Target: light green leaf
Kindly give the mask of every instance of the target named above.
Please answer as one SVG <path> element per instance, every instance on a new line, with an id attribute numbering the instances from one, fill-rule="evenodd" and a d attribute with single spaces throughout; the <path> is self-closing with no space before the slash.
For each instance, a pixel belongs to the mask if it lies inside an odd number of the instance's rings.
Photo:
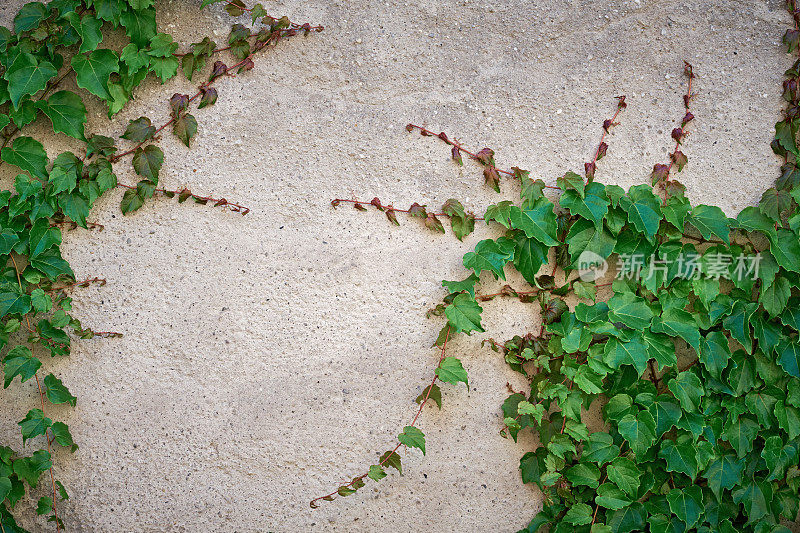
<path id="1" fill-rule="evenodd" d="M 613 439 L 608 433 L 602 432 L 593 432 L 588 438 L 584 445 L 581 457 L 581 462 L 591 462 L 601 466 L 611 461 L 619 456 L 620 448 L 613 443 Z"/>
<path id="2" fill-rule="evenodd" d="M 693 208 L 689 217 L 689 221 L 700 233 L 706 239 L 711 239 L 714 234 L 727 244 L 730 244 L 729 236 L 730 230 L 730 224 L 729 220 L 718 206 L 698 205 Z"/>
<path id="3" fill-rule="evenodd" d="M 512 259 L 514 251 L 513 242 L 502 238 L 496 241 L 491 239 L 482 240 L 476 246 L 474 252 L 469 252 L 463 256 L 463 264 L 466 268 L 471 269 L 478 275 L 484 270 L 491 271 L 495 278 L 505 279 L 504 268 L 506 263 Z"/>
<path id="4" fill-rule="evenodd" d="M 29 172 L 35 177 L 45 180 L 48 177 L 46 168 L 48 161 L 47 155 L 42 144 L 31 137 L 22 136 L 15 139 L 11 146 L 4 147 L 0 153 L 0 158 L 5 161 L 22 169 Z"/>
<path id="5" fill-rule="evenodd" d="M 467 373 L 463 367 L 461 361 L 455 357 L 448 357 L 443 358 L 440 362 L 438 367 L 435 372 L 439 379 L 447 383 L 456 384 L 459 382 L 464 382 L 469 390 Z"/>
<path id="6" fill-rule="evenodd" d="M 547 246 L 557 246 L 559 243 L 556 237 L 556 217 L 553 211 L 553 204 L 545 198 L 541 198 L 530 210 L 522 210 L 516 206 L 512 206 L 510 215 L 511 223 L 513 228 L 522 230 L 528 238 L 533 238 Z"/>
<path id="7" fill-rule="evenodd" d="M 619 510 L 631 504 L 632 500 L 614 484 L 610 483 L 605 483 L 598 487 L 595 499 L 596 504 L 602 507 L 613 510 Z"/>
<path id="8" fill-rule="evenodd" d="M 21 381 L 23 383 L 34 376 L 41 366 L 41 362 L 38 358 L 34 357 L 30 349 L 21 345 L 15 347 L 9 351 L 3 360 L 5 377 L 4 388 L 8 387 L 16 376 L 20 376 Z"/>
<path id="9" fill-rule="evenodd" d="M 420 449 L 424 456 L 425 452 L 425 438 L 423 433 L 418 428 L 411 426 L 406 426 L 401 434 L 398 435 L 398 439 L 401 444 L 411 447 Z"/>
<path id="10" fill-rule="evenodd" d="M 652 241 L 659 228 L 660 221 L 662 217 L 661 206 L 661 201 L 653 192 L 651 187 L 647 185 L 637 185 L 631 187 L 626 196 L 622 197 L 620 201 L 620 205 L 625 212 L 628 213 L 628 219 L 638 231 L 645 234 L 648 239 Z"/>
<path id="11" fill-rule="evenodd" d="M 592 520 L 593 509 L 588 505 L 584 503 L 574 503 L 568 510 L 563 519 L 563 521 L 573 525 L 582 525 L 589 524 Z"/>
<path id="12" fill-rule="evenodd" d="M 464 332 L 468 334 L 472 331 L 476 331 L 481 332 L 485 331 L 481 325 L 481 317 L 482 309 L 474 299 L 465 293 L 461 293 L 456 296 L 451 304 L 445 308 L 445 314 L 448 318 L 448 322 L 453 329 L 453 333 Z"/>

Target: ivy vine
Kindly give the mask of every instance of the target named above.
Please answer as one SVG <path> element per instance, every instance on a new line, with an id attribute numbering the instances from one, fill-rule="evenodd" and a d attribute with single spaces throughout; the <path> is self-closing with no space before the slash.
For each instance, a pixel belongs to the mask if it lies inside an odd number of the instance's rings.
<path id="1" fill-rule="evenodd" d="M 171 190 L 158 185 L 165 154 L 157 145 L 161 133 L 168 128 L 189 148 L 199 126 L 190 109 L 211 106 L 217 101 L 216 81 L 252 70 L 255 55 L 294 35 L 320 31 L 324 28 L 270 16 L 261 3 L 249 8 L 239 0 L 202 0 L 201 7 L 222 2 L 233 18 L 249 13 L 253 28 L 234 23 L 223 47 L 206 38 L 179 53 L 179 44 L 156 28 L 155 0 L 57 0 L 26 3 L 15 16 L 13 30 L 0 26 L 0 162 L 20 169 L 12 189 L 0 191 L 0 330 L 4 387 L 34 379 L 38 396 L 35 406 L 19 421 L 24 451 L 0 445 L 0 533 L 24 533 L 12 512 L 28 490 L 36 489 L 45 472 L 50 495 L 39 497 L 35 512 L 54 524 L 58 532 L 64 528 L 57 506 L 69 497 L 66 488 L 57 478 L 53 470 L 54 448 L 78 449 L 67 424 L 47 416 L 47 405 L 63 404 L 76 405 L 77 399 L 56 375 L 46 372 L 43 356 L 61 357 L 69 355 L 73 336 L 83 339 L 120 336 L 115 332 L 94 331 L 71 315 L 70 289 L 106 283 L 96 276 L 79 281 L 60 251 L 64 229 L 103 230 L 102 225 L 88 221 L 94 201 L 113 189 L 123 189 L 120 210 L 125 214 L 134 212 L 153 196 L 177 197 L 178 202 L 191 200 L 247 215 L 248 208 L 222 198 L 196 194 L 187 189 Z M 148 75 L 157 77 L 163 84 L 180 71 L 189 80 L 202 77 L 195 95 L 175 94 L 169 100 L 169 118 L 157 128 L 147 116 L 130 121 L 117 139 L 86 132 L 87 112 L 83 99 L 98 99 L 106 103 L 109 120 L 122 109 Z M 47 120 L 55 133 L 71 137 L 76 150 L 57 154 L 51 162 L 43 142 L 24 134 L 29 125 Z M 119 182 L 113 168 L 128 155 L 139 181 L 133 185 Z M 101 47 L 107 32 L 128 37 L 121 50 Z M 74 76 L 78 90 L 62 89 L 62 82 Z M 208 61 L 225 53 L 234 60 L 229 65 L 220 59 L 207 66 Z M 28 447 L 39 448 L 23 454 Z"/>
<path id="2" fill-rule="evenodd" d="M 525 332 L 504 342 L 484 341 L 528 381 L 528 389 L 512 392 L 501 407 L 504 417 L 503 436 L 516 440 L 521 431 L 535 431 L 540 445 L 521 456 L 521 482 L 535 484 L 543 492 L 544 508 L 520 531 L 532 533 L 547 525 L 552 532 L 785 532 L 798 515 L 800 480 L 800 178 L 800 152 L 796 140 L 800 119 L 800 58 L 785 74 L 783 97 L 788 106 L 776 126 L 772 149 L 783 161 L 780 176 L 755 205 L 730 218 L 717 206 L 692 205 L 676 176 L 689 161 L 683 150 L 694 116 L 690 110 L 696 78 L 691 65 L 685 64 L 684 114 L 670 135 L 676 143 L 668 161 L 654 165 L 649 184 L 634 185 L 628 190 L 596 181 L 597 164 L 609 149 L 605 139 L 627 102 L 618 96 L 616 114 L 604 122 L 601 142 L 582 175 L 569 171 L 550 186 L 519 168 L 499 169 L 490 148 L 472 152 L 446 135 L 410 123 L 406 130 L 437 138 L 448 146 L 456 165 L 468 158 L 482 167 L 486 184 L 497 192 L 506 177 L 520 190 L 519 200 L 500 200 L 478 218 L 455 199 L 448 200 L 437 213 L 418 203 L 401 210 L 374 200 L 334 199 L 333 207 L 348 203 L 360 210 L 380 209 L 392 224 L 399 224 L 397 212 L 420 219 L 431 231 L 444 233 L 445 218 L 459 240 L 473 231 L 476 220 L 497 228 L 499 237 L 481 241 L 463 257 L 466 279 L 442 282 L 447 296 L 427 314 L 447 318 L 437 340 L 439 361 L 432 378 L 416 401 L 420 406 L 393 446 L 363 473 L 310 505 L 353 494 L 368 482 L 384 479 L 390 467 L 402 473 L 400 447 L 425 452 L 426 437 L 417 424 L 422 408 L 431 400 L 441 407 L 442 393 L 439 383 L 468 384 L 468 375 L 460 360 L 447 354 L 448 341 L 458 334 L 482 333 L 483 303 L 502 296 L 540 305 L 542 324 L 537 332 Z M 497 293 L 480 293 L 481 280 L 505 280 L 505 268 L 514 268 L 531 285 L 522 290 L 506 285 Z M 782 38 L 789 54 L 800 55 L 800 14 L 794 0 L 787 5 L 795 24 Z M 603 424 L 595 428 L 584 422 L 587 412 L 601 413 Z"/>

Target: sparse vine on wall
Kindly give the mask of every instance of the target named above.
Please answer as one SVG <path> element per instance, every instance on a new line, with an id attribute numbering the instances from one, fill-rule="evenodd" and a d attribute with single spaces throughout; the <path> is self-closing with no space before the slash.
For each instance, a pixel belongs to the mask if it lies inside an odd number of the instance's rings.
<path id="1" fill-rule="evenodd" d="M 420 220 L 432 231 L 445 233 L 444 217 L 458 240 L 471 233 L 477 220 L 491 225 L 502 235 L 481 241 L 463 257 L 466 279 L 442 282 L 447 296 L 427 315 L 447 318 L 436 343 L 439 363 L 417 402 L 420 408 L 389 450 L 363 473 L 311 502 L 311 506 L 355 493 L 368 482 L 384 479 L 390 466 L 402 474 L 400 448 L 425 450 L 425 435 L 417 425 L 424 405 L 432 400 L 441 408 L 442 392 L 439 383 L 466 384 L 469 377 L 460 360 L 447 354 L 447 343 L 457 334 L 483 333 L 481 304 L 500 296 L 540 304 L 542 326 L 501 342 L 484 341 L 530 383 L 524 391 L 513 391 L 501 407 L 505 419 L 501 434 L 516 440 L 521 431 L 535 431 L 540 444 L 520 458 L 521 482 L 537 484 L 544 496 L 544 508 L 521 531 L 534 532 L 547 525 L 552 532 L 782 532 L 798 515 L 800 480 L 800 254 L 800 152 L 796 140 L 800 119 L 800 58 L 785 74 L 783 97 L 788 105 L 776 125 L 772 149 L 783 162 L 780 176 L 755 205 L 729 219 L 718 206 L 692 205 L 676 176 L 689 161 L 683 150 L 694 118 L 691 108 L 696 78 L 691 65 L 685 64 L 684 113 L 670 133 L 676 145 L 668 160 L 654 165 L 649 182 L 626 190 L 594 180 L 607 149 L 606 137 L 627 104 L 618 96 L 616 113 L 603 124 L 601 142 L 581 175 L 569 171 L 550 186 L 520 168 L 499 169 L 492 149 L 470 151 L 445 134 L 409 123 L 406 130 L 439 139 L 450 148 L 453 161 L 462 166 L 467 158 L 482 167 L 486 185 L 497 191 L 508 186 L 520 191 L 519 201 L 501 200 L 477 217 L 452 198 L 437 213 L 418 203 L 401 210 L 378 199 L 334 199 L 332 205 L 381 210 L 392 224 L 399 225 L 398 212 Z M 511 266 L 531 285 L 487 294 L 479 292 L 480 280 L 505 280 L 505 268 Z M 789 54 L 800 55 L 800 13 L 794 0 L 786 4 L 794 24 L 782 38 Z M 603 427 L 589 428 L 583 420 L 589 410 L 602 413 Z M 617 266 L 595 280 L 604 262 Z M 570 308 L 565 299 L 568 294 L 580 302 Z M 611 295 L 597 298 L 602 286 Z"/>
<path id="2" fill-rule="evenodd" d="M 198 194 L 187 189 L 171 190 L 158 185 L 165 154 L 157 145 L 163 131 L 170 130 L 189 148 L 199 127 L 191 109 L 212 106 L 217 100 L 216 81 L 252 70 L 256 55 L 295 35 L 320 31 L 324 28 L 272 17 L 260 3 L 248 9 L 240 0 L 202 0 L 201 7 L 222 2 L 230 16 L 248 15 L 253 28 L 236 23 L 222 47 L 207 37 L 182 52 L 171 36 L 156 29 L 156 0 L 57 0 L 26 3 L 15 16 L 13 31 L 0 26 L 0 165 L 12 165 L 21 171 L 15 178 L 13 189 L 0 191 L 0 257 L 3 267 L 0 277 L 0 336 L 5 389 L 18 381 L 34 380 L 38 394 L 33 408 L 19 406 L 28 413 L 19 422 L 23 448 L 0 445 L 0 533 L 24 533 L 12 513 L 20 500 L 39 485 L 44 474 L 47 496 L 39 497 L 35 510 L 59 531 L 65 528 L 59 508 L 68 497 L 67 488 L 57 479 L 53 458 L 67 459 L 55 449 L 78 450 L 67 424 L 47 416 L 48 404 L 76 404 L 77 399 L 57 376 L 46 371 L 46 356 L 61 357 L 69 355 L 72 338 L 113 337 L 121 333 L 92 330 L 71 315 L 70 289 L 106 283 L 105 279 L 83 275 L 80 282 L 60 252 L 63 231 L 79 227 L 102 231 L 102 225 L 88 221 L 94 201 L 111 190 L 123 189 L 120 207 L 125 214 L 138 210 L 150 197 L 161 196 L 226 208 L 245 215 L 250 209 L 227 199 Z M 188 80 L 201 79 L 194 95 L 174 94 L 169 100 L 169 117 L 157 128 L 148 117 L 141 117 L 120 128 L 120 140 L 86 132 L 87 114 L 84 99 L 99 99 L 106 103 L 109 120 L 122 109 L 147 77 L 156 76 L 163 84 L 180 71 Z M 38 140 L 26 135 L 29 125 L 48 120 L 54 134 L 72 137 L 77 152 L 65 151 L 50 159 L 47 139 Z M 113 168 L 129 157 L 139 181 L 134 184 L 119 183 Z M 119 50 L 102 47 L 105 36 L 116 29 L 128 38 Z M 64 82 L 73 77 L 79 90 L 63 89 Z"/>

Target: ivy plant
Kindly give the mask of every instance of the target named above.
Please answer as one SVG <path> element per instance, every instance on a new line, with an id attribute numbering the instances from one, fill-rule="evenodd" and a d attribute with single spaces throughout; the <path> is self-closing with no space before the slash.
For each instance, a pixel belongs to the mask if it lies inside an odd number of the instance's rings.
<path id="1" fill-rule="evenodd" d="M 260 3 L 248 9 L 240 0 L 203 0 L 201 7 L 222 2 L 230 15 L 238 17 L 247 11 L 252 27 L 235 23 L 222 47 L 207 37 L 180 53 L 180 45 L 156 27 L 156 0 L 56 0 L 25 3 L 13 19 L 13 28 L 0 27 L 0 161 L 17 172 L 11 188 L 0 191 L 0 345 L 4 388 L 34 380 L 39 398 L 18 423 L 23 446 L 0 445 L 0 532 L 22 533 L 13 512 L 26 493 L 44 484 L 49 495 L 39 498 L 35 510 L 59 531 L 64 527 L 57 506 L 69 497 L 66 488 L 57 478 L 53 466 L 56 448 L 78 451 L 67 424 L 48 415 L 48 406 L 58 404 L 76 405 L 77 399 L 62 380 L 47 369 L 47 359 L 69 355 L 74 338 L 113 337 L 120 333 L 92 330 L 73 317 L 69 290 L 106 281 L 95 277 L 76 281 L 76 274 L 60 252 L 64 232 L 78 227 L 102 231 L 102 225 L 89 221 L 92 207 L 100 197 L 116 189 L 123 189 L 120 207 L 124 214 L 133 213 L 155 195 L 224 207 L 246 215 L 248 208 L 225 199 L 195 194 L 187 189 L 171 190 L 159 186 L 159 174 L 164 162 L 164 153 L 157 145 L 161 132 L 168 129 L 189 148 L 198 130 L 198 123 L 191 111 L 213 105 L 217 99 L 216 81 L 253 69 L 255 55 L 298 33 L 307 34 L 324 28 L 270 16 Z M 176 94 L 169 99 L 169 118 L 157 128 L 148 117 L 140 117 L 119 128 L 119 139 L 88 132 L 86 101 L 101 100 L 110 119 L 124 107 L 144 80 L 152 76 L 164 84 L 180 72 L 189 80 L 201 79 L 194 95 Z M 133 185 L 119 182 L 114 168 L 128 155 L 139 181 Z M 70 138 L 73 150 L 52 154 L 47 149 L 55 136 Z M 37 139 L 27 134 L 37 122 L 50 126 L 54 137 Z M 124 36 L 120 46 L 105 45 L 109 33 Z M 75 90 L 62 88 L 65 80 L 74 77 Z M 229 56 L 228 65 L 221 58 L 208 65 L 210 59 Z"/>
<path id="2" fill-rule="evenodd" d="M 568 171 L 551 186 L 522 169 L 499 169 L 492 149 L 470 151 L 447 136 L 410 123 L 406 128 L 444 141 L 458 166 L 468 157 L 482 167 L 486 185 L 499 192 L 503 179 L 511 180 L 520 197 L 498 201 L 479 218 L 452 199 L 437 213 L 416 202 L 407 211 L 373 200 L 335 199 L 333 207 L 348 203 L 363 211 L 374 206 L 396 225 L 398 211 L 420 219 L 429 230 L 445 232 L 441 218 L 449 218 L 454 235 L 461 240 L 480 220 L 496 229 L 498 237 L 481 241 L 463 257 L 464 279 L 441 282 L 447 296 L 428 314 L 446 319 L 436 343 L 440 357 L 434 375 L 416 400 L 420 407 L 397 441 L 368 471 L 311 502 L 311 506 L 355 493 L 369 480 L 380 481 L 391 467 L 401 473 L 400 447 L 425 451 L 425 435 L 416 425 L 425 403 L 432 400 L 441 407 L 441 384 L 467 384 L 468 375 L 460 360 L 447 354 L 447 341 L 457 334 L 483 334 L 482 318 L 486 302 L 505 297 L 540 306 L 542 325 L 503 342 L 486 341 L 527 383 L 526 389 L 512 392 L 501 407 L 504 417 L 501 434 L 516 441 L 521 432 L 535 432 L 539 445 L 523 454 L 519 465 L 521 481 L 539 487 L 545 505 L 521 531 L 533 533 L 547 526 L 551 532 L 788 532 L 785 523 L 798 517 L 800 474 L 800 152 L 795 138 L 800 125 L 800 58 L 785 74 L 783 97 L 788 107 L 776 125 L 772 148 L 783 163 L 780 176 L 757 203 L 730 219 L 718 206 L 692 204 L 676 176 L 689 161 L 683 150 L 694 115 L 690 112 L 695 74 L 690 64 L 684 66 L 689 88 L 684 96 L 684 115 L 671 133 L 675 145 L 668 162 L 655 164 L 649 182 L 625 189 L 596 180 L 597 165 L 608 149 L 605 139 L 627 102 L 619 96 L 615 115 L 604 122 L 601 142 L 582 175 Z M 506 269 L 515 269 L 530 285 L 522 290 L 506 285 L 497 293 L 480 293 L 481 284 L 504 279 Z M 783 36 L 788 53 L 800 54 L 800 13 L 792 0 L 788 8 L 796 24 Z M 600 413 L 603 424 L 588 424 L 587 413 Z"/>

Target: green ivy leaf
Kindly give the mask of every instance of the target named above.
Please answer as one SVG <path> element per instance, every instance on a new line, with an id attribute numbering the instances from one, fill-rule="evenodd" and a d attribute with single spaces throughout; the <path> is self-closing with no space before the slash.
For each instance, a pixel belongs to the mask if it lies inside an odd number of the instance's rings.
<path id="1" fill-rule="evenodd" d="M 523 232 L 519 232 L 514 237 L 515 246 L 513 257 L 513 263 L 515 268 L 529 284 L 536 286 L 536 278 L 540 269 L 543 264 L 547 263 L 547 256 L 549 248 L 535 239 L 527 238 Z"/>
<path id="2" fill-rule="evenodd" d="M 661 202 L 659 198 L 653 194 L 652 188 L 647 185 L 637 185 L 631 187 L 626 195 L 620 199 L 620 205 L 624 211 L 628 214 L 628 219 L 638 231 L 645 234 L 648 240 L 652 241 L 659 228 L 660 220 L 662 219 Z"/>
<path id="3" fill-rule="evenodd" d="M 791 285 L 787 278 L 783 277 L 779 277 L 760 294 L 759 301 L 766 311 L 773 317 L 779 315 L 785 308 L 791 294 Z"/>
<path id="4" fill-rule="evenodd" d="M 661 316 L 654 317 L 651 327 L 651 331 L 655 333 L 662 333 L 674 337 L 678 336 L 683 339 L 698 352 L 700 351 L 700 335 L 698 327 L 691 313 L 680 309 L 670 308 L 662 312 Z"/>
<path id="5" fill-rule="evenodd" d="M 156 36 L 156 13 L 153 7 L 146 9 L 137 11 L 127 10 L 119 15 L 119 20 L 132 42 L 137 45 L 140 49 L 148 47 L 152 38 Z"/>
<path id="6" fill-rule="evenodd" d="M 658 439 L 668 430 L 675 426 L 681 417 L 681 410 L 679 405 L 673 401 L 673 399 L 667 395 L 659 395 L 653 403 L 648 408 L 656 424 L 655 432 Z"/>
<path id="7" fill-rule="evenodd" d="M 777 263 L 788 271 L 800 273 L 800 240 L 794 232 L 780 227 L 777 231 L 777 238 L 771 244 L 770 249 Z"/>
<path id="8" fill-rule="evenodd" d="M 607 475 L 610 481 L 615 484 L 627 494 L 632 497 L 636 497 L 640 484 L 640 478 L 642 474 L 638 467 L 631 459 L 624 457 L 617 457 L 607 468 Z"/>
<path id="9" fill-rule="evenodd" d="M 611 483 L 605 483 L 598 487 L 595 499 L 595 503 L 600 506 L 612 510 L 617 510 L 625 508 L 632 503 L 631 499 L 615 485 Z"/>
<path id="10" fill-rule="evenodd" d="M 513 202 L 505 200 L 489 206 L 483 218 L 487 224 L 491 221 L 495 221 L 510 230 L 510 223 L 511 209 L 514 205 Z"/>
<path id="11" fill-rule="evenodd" d="M 666 495 L 670 510 L 686 525 L 687 530 L 690 530 L 698 521 L 703 514 L 703 501 L 701 488 L 695 485 L 689 487 L 673 489 Z"/>
<path id="12" fill-rule="evenodd" d="M 17 34 L 37 28 L 41 23 L 48 18 L 49 13 L 45 5 L 40 2 L 30 2 L 21 7 L 14 19 L 14 29 Z"/>
<path id="13" fill-rule="evenodd" d="M 733 454 L 725 454 L 718 458 L 714 459 L 710 462 L 703 475 L 708 481 L 708 485 L 714 493 L 717 498 L 721 500 L 722 491 L 726 489 L 731 489 L 740 482 L 744 464 L 743 460 L 739 459 Z"/>
<path id="14" fill-rule="evenodd" d="M 609 320 L 613 322 L 620 322 L 632 329 L 641 331 L 649 326 L 654 316 L 653 312 L 647 304 L 644 299 L 636 296 L 632 293 L 627 292 L 625 293 L 616 293 L 608 302 L 609 310 Z"/>
<path id="15" fill-rule="evenodd" d="M 685 371 L 677 374 L 675 378 L 669 382 L 668 387 L 678 400 L 685 411 L 692 412 L 698 411 L 702 397 L 705 393 L 702 383 L 696 375 L 689 371 Z"/>
<path id="16" fill-rule="evenodd" d="M 15 139 L 11 146 L 4 147 L 0 152 L 0 159 L 18 167 L 23 170 L 30 172 L 32 176 L 45 180 L 47 177 L 47 172 L 46 167 L 49 160 L 42 144 L 31 137 L 22 136 Z"/>
<path id="17" fill-rule="evenodd" d="M 481 332 L 485 331 L 481 325 L 481 317 L 482 309 L 474 299 L 465 293 L 461 293 L 456 296 L 451 304 L 445 308 L 445 313 L 452 328 L 454 333 L 463 332 L 468 334 L 472 331 L 476 331 Z"/>
<path id="18" fill-rule="evenodd" d="M 524 211 L 516 206 L 512 206 L 510 216 L 511 224 L 513 228 L 522 230 L 528 238 L 534 238 L 546 246 L 557 246 L 559 243 L 556 237 L 556 217 L 553 211 L 553 205 L 550 201 L 543 197 L 530 209 Z"/>
<path id="19" fill-rule="evenodd" d="M 605 188 L 599 183 L 593 182 L 588 184 L 584 196 L 574 190 L 568 190 L 563 193 L 559 200 L 560 206 L 568 210 L 574 215 L 578 215 L 591 221 L 597 230 L 601 230 L 604 218 L 608 212 L 610 201 L 605 193 Z"/>
<path id="20" fill-rule="evenodd" d="M 471 269 L 478 275 L 485 270 L 491 271 L 495 278 L 505 279 L 504 268 L 506 264 L 512 259 L 514 252 L 514 246 L 513 242 L 502 238 L 496 241 L 491 239 L 482 240 L 476 246 L 474 252 L 469 252 L 463 256 L 463 264 L 466 268 Z"/>
<path id="21" fill-rule="evenodd" d="M 33 438 L 40 435 L 44 435 L 46 431 L 52 424 L 52 420 L 46 417 L 41 409 L 31 409 L 24 419 L 18 423 L 21 429 L 23 440 L 24 443 L 27 439 Z"/>
<path id="22" fill-rule="evenodd" d="M 384 469 L 379 465 L 371 465 L 367 474 L 369 478 L 377 482 L 386 477 L 388 477 Z"/>
<path id="23" fill-rule="evenodd" d="M 696 449 L 692 442 L 688 441 L 677 443 L 672 440 L 665 440 L 661 445 L 658 456 L 666 461 L 667 465 L 666 469 L 669 471 L 682 473 L 688 476 L 693 481 L 698 474 L 698 464 L 696 456 Z"/>
<path id="24" fill-rule="evenodd" d="M 21 381 L 23 383 L 34 376 L 41 366 L 41 362 L 38 358 L 34 357 L 30 349 L 24 346 L 16 346 L 9 351 L 3 360 L 5 377 L 4 388 L 8 387 L 16 376 L 20 376 Z"/>
<path id="25" fill-rule="evenodd" d="M 461 361 L 455 357 L 448 357 L 443 358 L 440 362 L 438 367 L 435 372 L 439 379 L 447 383 L 456 384 L 460 382 L 464 382 L 469 390 L 467 373 L 463 367 Z"/>
<path id="26" fill-rule="evenodd" d="M 81 45 L 78 52 L 81 53 L 90 52 L 96 49 L 103 39 L 101 30 L 102 24 L 102 20 L 89 14 L 80 17 L 77 12 L 69 12 L 65 17 L 81 38 Z"/>
<path id="27" fill-rule="evenodd" d="M 563 519 L 564 522 L 574 525 L 582 525 L 589 524 L 592 520 L 593 509 L 588 505 L 584 503 L 574 503 L 568 510 Z"/>
<path id="28" fill-rule="evenodd" d="M 699 359 L 711 376 L 718 380 L 721 380 L 722 371 L 727 367 L 731 354 L 727 337 L 722 332 L 716 331 L 708 333 L 701 343 L 699 354 Z"/>
<path id="29" fill-rule="evenodd" d="M 57 378 L 51 373 L 44 377 L 45 394 L 47 398 L 51 403 L 56 404 L 67 403 L 74 407 L 76 403 L 77 398 L 71 394 L 63 384 L 61 380 Z"/>
<path id="30" fill-rule="evenodd" d="M 741 211 L 737 216 L 737 221 L 740 228 L 752 231 L 760 231 L 766 236 L 774 239 L 776 236 L 776 229 L 772 220 L 756 207 L 748 206 Z"/>
<path id="31" fill-rule="evenodd" d="M 425 456 L 425 440 L 424 435 L 418 428 L 411 426 L 406 426 L 401 434 L 398 435 L 398 439 L 400 443 L 409 447 L 420 449 Z"/>
<path id="32" fill-rule="evenodd" d="M 593 432 L 588 438 L 584 445 L 581 457 L 581 462 L 590 462 L 602 466 L 607 463 L 618 457 L 621 449 L 613 443 L 613 439 L 608 433 L 600 432 Z"/>
<path id="33" fill-rule="evenodd" d="M 760 429 L 758 423 L 751 419 L 746 417 L 739 417 L 726 422 L 723 432 L 721 436 L 724 440 L 728 441 L 736 451 L 739 458 L 743 457 L 752 449 L 754 441 Z"/>
<path id="34" fill-rule="evenodd" d="M 76 73 L 78 86 L 86 90 L 104 100 L 110 100 L 112 97 L 109 92 L 108 83 L 111 73 L 119 73 L 119 59 L 117 53 L 111 50 L 105 49 L 98 49 L 86 54 L 77 54 L 71 59 L 71 64 Z"/>
<path id="35" fill-rule="evenodd" d="M 769 507 L 772 500 L 772 489 L 770 483 L 758 483 L 753 480 L 732 492 L 733 500 L 736 504 L 743 504 L 745 511 L 750 523 L 752 524 L 769 514 Z"/>
<path id="36" fill-rule="evenodd" d="M 5 292 L 0 292 L 0 317 L 2 317 L 10 314 L 15 315 L 23 315 L 28 313 L 31 309 L 31 300 L 29 295 L 13 292 L 3 291 Z"/>
<path id="37" fill-rule="evenodd" d="M 800 378 L 800 343 L 795 341 L 785 340 L 781 342 L 778 348 L 779 356 L 778 362 L 783 369 L 790 375 L 796 378 Z"/>
<path id="38" fill-rule="evenodd" d="M 84 126 L 87 120 L 87 111 L 80 97 L 73 92 L 64 90 L 53 94 L 47 101 L 41 101 L 36 103 L 36 107 L 44 112 L 50 119 L 55 132 L 60 132 L 80 140 L 84 140 Z"/>
<path id="39" fill-rule="evenodd" d="M 86 217 L 88 216 L 90 207 L 85 198 L 84 198 L 78 193 L 71 193 L 69 194 L 62 194 L 59 196 L 58 203 L 64 214 L 64 215 L 68 217 L 80 227 L 86 228 Z"/>
<path id="40" fill-rule="evenodd" d="M 637 414 L 628 414 L 621 419 L 618 424 L 618 431 L 628 442 L 633 452 L 639 455 L 645 454 L 652 446 L 655 442 L 656 423 L 652 415 L 647 411 L 641 411 Z"/>
<path id="41" fill-rule="evenodd" d="M 137 148 L 134 154 L 132 162 L 135 172 L 151 181 L 153 184 L 157 184 L 159 172 L 164 160 L 164 155 L 161 149 L 154 145 L 149 145 L 143 148 Z"/>
<path id="42" fill-rule="evenodd" d="M 29 53 L 20 53 L 4 74 L 4 78 L 9 82 L 8 89 L 12 104 L 17 109 L 23 96 L 35 94 L 39 91 L 44 89 L 48 81 L 57 75 L 57 71 L 53 64 L 47 61 L 39 61 L 36 56 Z"/>
<path id="43" fill-rule="evenodd" d="M 592 464 L 586 464 L 580 463 L 571 467 L 565 471 L 565 477 L 575 486 L 587 486 L 591 488 L 599 488 L 600 471 L 598 467 Z"/>
<path id="44" fill-rule="evenodd" d="M 698 205 L 693 208 L 689 217 L 689 221 L 700 233 L 706 239 L 710 239 L 714 235 L 718 237 L 727 244 L 730 244 L 729 234 L 730 232 L 730 222 L 721 209 L 716 206 Z"/>

